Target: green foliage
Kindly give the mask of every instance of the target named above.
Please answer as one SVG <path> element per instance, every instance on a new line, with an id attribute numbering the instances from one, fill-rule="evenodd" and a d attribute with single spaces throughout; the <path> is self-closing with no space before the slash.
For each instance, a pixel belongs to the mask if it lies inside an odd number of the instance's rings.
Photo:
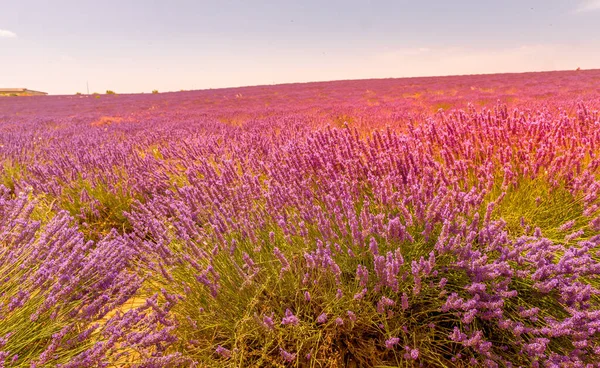
<path id="1" fill-rule="evenodd" d="M 107 90 L 106 93 L 108 95 L 113 95 L 117 94 L 115 92 L 111 90 Z"/>
<path id="2" fill-rule="evenodd" d="M 16 185 L 27 173 L 26 167 L 20 163 L 7 159 L 6 158 L 0 167 L 0 184 L 5 186 L 12 192 L 14 193 L 16 189 Z"/>
<path id="3" fill-rule="evenodd" d="M 156 90 L 152 90 L 152 94 L 158 94 L 159 92 L 159 91 L 155 89 Z"/>
<path id="4" fill-rule="evenodd" d="M 53 336 L 68 327 L 72 331 L 66 335 L 65 340 L 76 338 L 78 330 L 82 330 L 85 326 L 77 324 L 69 314 L 77 308 L 77 303 L 74 303 L 57 314 L 53 315 L 48 311 L 39 316 L 37 320 L 33 321 L 29 318 L 44 302 L 47 296 L 41 295 L 34 295 L 27 300 L 23 307 L 19 308 L 17 313 L 10 313 L 4 317 L 0 326 L 0 335 L 5 337 L 8 333 L 12 333 L 9 343 L 4 347 L 7 351 L 20 352 L 16 365 L 9 366 L 20 367 L 29 366 L 26 362 L 30 362 L 43 352 Z M 57 359 L 52 363 L 67 363 L 70 358 L 91 347 L 90 340 L 83 343 L 77 343 L 67 351 L 58 350 Z M 20 289 L 24 286 L 19 282 L 19 274 L 15 274 L 11 279 L 3 281 L 3 295 L 17 295 L 13 289 Z M 0 295 L 0 303 L 7 306 L 10 301 Z M 19 361 L 26 364 L 20 366 Z"/>
<path id="5" fill-rule="evenodd" d="M 56 203 L 59 208 L 66 210 L 80 223 L 80 229 L 86 238 L 96 240 L 105 235 L 113 228 L 122 233 L 131 230 L 131 226 L 124 214 L 125 211 L 129 211 L 132 203 L 136 198 L 128 192 L 124 187 L 118 186 L 109 188 L 107 184 L 97 183 L 93 184 L 87 180 L 79 179 L 66 185 L 65 186 L 61 195 L 56 199 Z"/>
<path id="6" fill-rule="evenodd" d="M 536 228 L 540 229 L 544 237 L 548 238 L 556 242 L 563 242 L 566 235 L 581 229 L 588 232 L 582 236 L 587 237 L 593 234 L 587 229 L 590 218 L 583 215 L 584 207 L 582 198 L 578 195 L 574 194 L 563 184 L 551 185 L 542 176 L 534 179 L 528 178 L 520 178 L 516 185 L 512 184 L 505 189 L 505 196 L 494 208 L 492 219 L 503 219 L 506 223 L 506 229 L 512 236 L 531 235 Z M 490 200 L 499 196 L 504 190 L 497 184 L 488 197 Z M 560 230 L 561 226 L 572 220 L 574 224 L 566 230 Z"/>

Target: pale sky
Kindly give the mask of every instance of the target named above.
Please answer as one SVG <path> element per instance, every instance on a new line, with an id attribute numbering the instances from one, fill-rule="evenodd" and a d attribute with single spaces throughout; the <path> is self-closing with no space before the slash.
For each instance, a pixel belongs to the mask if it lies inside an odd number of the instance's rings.
<path id="1" fill-rule="evenodd" d="M 170 91 L 265 84 L 330 80 L 559 70 L 600 68 L 600 0 L 421 0 L 417 1 L 319 0 L 288 1 L 244 0 L 187 1 L 183 0 L 0 0 L 0 87 L 23 87 L 59 94 L 85 93 L 87 81 L 91 92 L 104 92 L 108 89 L 121 93 L 131 92 Z"/>

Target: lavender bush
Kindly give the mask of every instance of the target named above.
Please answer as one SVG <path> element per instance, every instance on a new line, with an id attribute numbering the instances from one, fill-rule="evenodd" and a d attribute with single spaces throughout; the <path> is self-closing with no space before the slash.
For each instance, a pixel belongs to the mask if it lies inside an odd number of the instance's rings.
<path id="1" fill-rule="evenodd" d="M 44 222 L 34 220 L 36 209 L 35 202 L 28 199 L 25 193 L 12 200 L 6 187 L 0 186 L 0 276 L 2 280 L 2 292 L 0 296 L 0 356 L 5 366 L 32 366 L 87 367 L 117 362 L 125 356 L 134 355 L 141 361 L 150 361 L 161 346 L 172 341 L 164 314 L 170 307 L 168 301 L 160 306 L 156 296 L 141 300 L 141 305 L 133 308 L 126 304 L 143 289 L 144 276 L 136 265 L 139 261 L 138 252 L 132 241 L 112 233 L 97 243 L 85 241 L 83 236 L 72 224 L 72 219 L 63 211 Z M 174 360 L 182 361 L 179 356 L 173 356 Z"/>
<path id="2" fill-rule="evenodd" d="M 512 124 L 516 129 L 505 136 L 524 136 L 531 128 L 525 121 L 517 125 L 504 107 L 490 113 L 463 115 L 424 124 L 407 136 L 389 132 L 362 140 L 356 130 L 330 130 L 309 135 L 306 141 L 289 143 L 284 154 L 276 150 L 258 172 L 223 164 L 219 174 L 208 162 L 187 171 L 190 184 L 141 206 L 132 218 L 135 228 L 145 228 L 158 245 L 170 244 L 172 272 L 164 276 L 175 293 L 188 296 L 174 311 L 185 334 L 181 348 L 210 365 L 225 358 L 233 365 L 285 363 L 294 354 L 294 365 L 315 360 L 344 365 L 402 364 L 412 361 L 429 366 L 458 364 L 511 365 L 585 364 L 594 362 L 599 350 L 597 343 L 597 274 L 600 270 L 595 253 L 599 242 L 597 189 L 575 184 L 589 179 L 600 161 L 579 156 L 572 147 L 553 147 L 559 161 L 572 157 L 568 169 L 532 156 L 505 154 L 504 150 L 463 152 L 461 147 L 489 147 L 495 130 Z M 472 129 L 475 123 L 480 135 L 471 138 L 465 134 L 461 143 L 436 145 L 435 137 L 449 135 L 447 130 Z M 553 129 L 532 131 L 540 146 L 553 143 L 546 137 Z M 509 226 L 499 215 L 508 211 L 520 220 L 518 227 Z M 475 165 L 458 160 L 466 152 L 471 163 L 478 157 L 483 161 Z M 206 355 L 215 345 L 229 353 Z M 528 205 L 525 199 L 535 194 L 532 185 L 541 192 Z M 460 121 L 470 121 L 470 127 L 455 124 Z M 570 120 L 572 129 L 582 121 Z M 540 226 L 552 236 L 546 237 Z"/>

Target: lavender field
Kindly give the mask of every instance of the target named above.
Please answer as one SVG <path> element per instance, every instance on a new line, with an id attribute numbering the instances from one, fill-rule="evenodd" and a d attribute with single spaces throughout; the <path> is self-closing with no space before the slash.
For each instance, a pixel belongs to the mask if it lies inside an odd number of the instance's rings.
<path id="1" fill-rule="evenodd" d="M 0 367 L 469 367 L 599 367 L 600 363 L 600 70 L 586 71 L 330 82 L 152 94 L 0 98 Z"/>

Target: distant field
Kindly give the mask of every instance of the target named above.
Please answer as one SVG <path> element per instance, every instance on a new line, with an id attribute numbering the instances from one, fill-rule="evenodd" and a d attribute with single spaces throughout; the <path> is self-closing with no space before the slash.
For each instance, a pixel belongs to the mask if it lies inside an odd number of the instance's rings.
<path id="1" fill-rule="evenodd" d="M 328 82 L 135 95 L 55 96 L 0 98 L 0 367 L 259 367 L 282 366 L 321 367 L 467 367 L 583 367 L 600 365 L 600 70 L 584 71 Z"/>

